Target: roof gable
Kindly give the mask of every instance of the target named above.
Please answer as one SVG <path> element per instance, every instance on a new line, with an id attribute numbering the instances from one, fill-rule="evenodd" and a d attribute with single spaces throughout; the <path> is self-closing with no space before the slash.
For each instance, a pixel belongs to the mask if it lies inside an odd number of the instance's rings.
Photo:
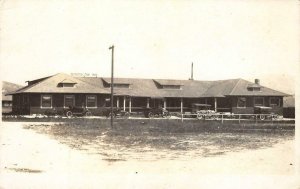
<path id="1" fill-rule="evenodd" d="M 88 83 L 71 76 L 66 74 L 60 73 L 43 80 L 39 82 L 25 87 L 20 89 L 13 93 L 109 93 L 106 89 L 100 88 L 98 88 Z M 70 82 L 75 83 L 77 84 L 73 87 L 59 87 L 61 86 L 57 85 L 63 81 L 64 81 L 68 83 Z"/>
<path id="2" fill-rule="evenodd" d="M 278 91 L 274 90 L 264 86 L 258 85 L 243 79 L 240 79 L 236 86 L 234 88 L 230 93 L 229 95 L 232 96 L 287 96 L 288 94 Z M 248 90 L 249 85 L 250 86 L 253 86 L 260 87 L 260 90 L 258 91 L 252 90 L 254 91 Z"/>

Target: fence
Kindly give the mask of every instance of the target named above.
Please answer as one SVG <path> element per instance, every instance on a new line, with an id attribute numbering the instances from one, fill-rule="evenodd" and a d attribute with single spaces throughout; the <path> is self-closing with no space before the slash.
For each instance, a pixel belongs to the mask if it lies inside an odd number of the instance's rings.
<path id="1" fill-rule="evenodd" d="M 241 120 L 255 120 L 256 124 L 258 120 L 265 121 L 270 121 L 279 120 L 280 118 L 281 117 L 276 114 L 226 114 L 214 113 L 206 114 L 184 113 L 185 114 L 181 114 L 181 120 L 183 123 L 184 117 L 195 118 L 199 119 L 200 120 L 220 120 L 222 123 L 223 124 L 225 120 L 235 120 L 241 123 Z"/>

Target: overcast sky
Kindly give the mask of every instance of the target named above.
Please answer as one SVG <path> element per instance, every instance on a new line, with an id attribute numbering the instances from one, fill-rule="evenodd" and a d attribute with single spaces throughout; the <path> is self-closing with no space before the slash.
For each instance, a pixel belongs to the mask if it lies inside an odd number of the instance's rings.
<path id="1" fill-rule="evenodd" d="M 166 1 L 157 0 L 107 1 L 64 1 L 60 0 L 38 1 L 21 0 L 19 1 L 1 1 L 0 20 L 1 79 L 22 84 L 27 80 L 31 80 L 61 72 L 68 73 L 96 73 L 100 76 L 110 76 L 110 65 L 111 53 L 108 49 L 110 45 L 115 44 L 115 77 L 154 78 L 188 79 L 190 75 L 190 64 L 194 61 L 194 78 L 200 80 L 212 80 L 238 78 L 252 79 L 261 78 L 272 80 L 269 76 L 278 76 L 279 81 L 290 83 L 299 71 L 299 1 L 273 1 L 269 0 L 261 1 L 182 1 L 178 0 Z M 286 81 L 281 80 L 286 77 Z"/>

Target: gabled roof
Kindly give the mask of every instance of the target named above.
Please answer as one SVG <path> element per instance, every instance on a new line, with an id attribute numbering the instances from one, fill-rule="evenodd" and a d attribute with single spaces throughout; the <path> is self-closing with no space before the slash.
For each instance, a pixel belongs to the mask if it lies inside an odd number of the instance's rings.
<path id="1" fill-rule="evenodd" d="M 12 101 L 12 96 L 8 95 L 9 96 L 5 95 L 16 90 L 23 87 L 23 86 L 13 83 L 4 81 L 2 81 L 2 101 Z"/>
<path id="2" fill-rule="evenodd" d="M 18 90 L 10 94 L 25 93 L 109 93 L 106 89 L 102 88 L 96 88 L 92 85 L 76 78 L 69 75 L 62 73 L 60 73 L 49 77 L 31 85 L 29 85 Z M 64 80 L 74 82 L 77 84 L 73 86 L 75 87 L 59 87 L 58 84 L 62 81 L 66 81 Z"/>
<path id="3" fill-rule="evenodd" d="M 235 96 L 288 96 L 288 94 L 277 91 L 251 82 L 247 81 L 243 79 L 231 79 L 227 80 L 215 81 L 207 90 L 202 96 L 203 97 L 216 97 Z M 248 90 L 249 86 L 254 87 L 259 87 L 261 91 L 254 91 Z"/>
<path id="4" fill-rule="evenodd" d="M 206 81 L 184 80 L 171 80 L 182 85 L 182 89 L 159 89 L 156 85 L 153 79 L 128 78 L 117 78 L 118 81 L 125 81 L 130 84 L 130 88 L 119 88 L 115 87 L 114 90 L 115 95 L 122 95 L 146 97 L 180 97 L 193 98 L 200 97 L 207 89 L 211 85 L 212 81 Z M 77 79 L 84 81 L 97 87 L 104 88 L 102 80 L 107 81 L 111 78 L 104 78 L 86 77 L 82 77 Z M 157 80 L 159 79 L 154 79 Z"/>
<path id="5" fill-rule="evenodd" d="M 239 81 L 230 93 L 229 95 L 232 96 L 288 96 L 288 94 L 274 90 L 264 86 L 259 86 L 261 87 L 260 91 L 250 91 L 246 88 L 253 83 L 250 82 L 242 79 L 239 79 Z"/>
<path id="6" fill-rule="evenodd" d="M 167 97 L 182 98 L 216 97 L 237 96 L 288 96 L 287 94 L 258 85 L 261 89 L 260 91 L 250 90 L 247 88 L 250 86 L 256 85 L 251 82 L 241 79 L 234 79 L 214 81 L 183 80 L 174 80 L 152 79 L 126 78 L 115 78 L 114 80 L 116 84 L 129 84 L 128 88 L 114 87 L 114 95 L 140 97 L 149 97 L 158 98 Z M 35 81 L 39 81 L 25 87 L 11 94 L 20 93 L 103 93 L 110 94 L 110 89 L 108 83 L 110 84 L 110 78 L 88 77 L 75 77 L 65 74 L 58 74 Z M 72 87 L 58 87 L 59 82 L 68 82 L 77 83 Z M 180 88 L 167 88 L 159 87 L 159 85 L 180 85 Z"/>
<path id="7" fill-rule="evenodd" d="M 204 97 L 224 97 L 229 95 L 236 86 L 240 79 L 230 79 L 228 80 L 224 80 L 214 81 L 211 85 L 201 96 Z"/>

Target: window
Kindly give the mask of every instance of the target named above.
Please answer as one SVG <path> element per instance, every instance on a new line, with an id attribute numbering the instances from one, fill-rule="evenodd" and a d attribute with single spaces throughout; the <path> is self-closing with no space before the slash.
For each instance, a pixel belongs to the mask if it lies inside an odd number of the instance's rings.
<path id="1" fill-rule="evenodd" d="M 162 88 L 165 89 L 181 89 L 181 86 L 179 85 L 162 85 Z"/>
<path id="2" fill-rule="evenodd" d="M 270 106 L 273 107 L 279 107 L 280 105 L 280 99 L 278 98 L 272 97 L 274 98 L 270 98 Z"/>
<path id="3" fill-rule="evenodd" d="M 262 97 L 255 97 L 254 100 L 254 106 L 264 106 L 264 98 Z"/>
<path id="4" fill-rule="evenodd" d="M 259 87 L 248 87 L 248 91 L 261 91 L 261 88 Z"/>
<path id="5" fill-rule="evenodd" d="M 245 108 L 246 106 L 246 97 L 239 97 L 237 103 L 237 107 L 240 107 Z"/>
<path id="6" fill-rule="evenodd" d="M 75 96 L 73 95 L 65 95 L 64 98 L 64 107 L 71 107 L 69 106 L 73 107 L 75 104 Z"/>
<path id="7" fill-rule="evenodd" d="M 260 87 L 253 87 L 253 91 L 260 91 Z"/>
<path id="8" fill-rule="evenodd" d="M 96 95 L 90 95 L 86 96 L 86 107 L 91 108 L 96 108 L 97 106 L 97 99 Z"/>
<path id="9" fill-rule="evenodd" d="M 73 83 L 62 83 L 62 87 L 74 87 L 75 84 Z"/>
<path id="10" fill-rule="evenodd" d="M 60 83 L 59 82 L 58 87 L 62 87 L 66 88 L 67 87 L 74 87 L 76 83 Z"/>
<path id="11" fill-rule="evenodd" d="M 50 95 L 42 95 L 41 98 L 41 108 L 52 108 L 52 96 Z"/>

